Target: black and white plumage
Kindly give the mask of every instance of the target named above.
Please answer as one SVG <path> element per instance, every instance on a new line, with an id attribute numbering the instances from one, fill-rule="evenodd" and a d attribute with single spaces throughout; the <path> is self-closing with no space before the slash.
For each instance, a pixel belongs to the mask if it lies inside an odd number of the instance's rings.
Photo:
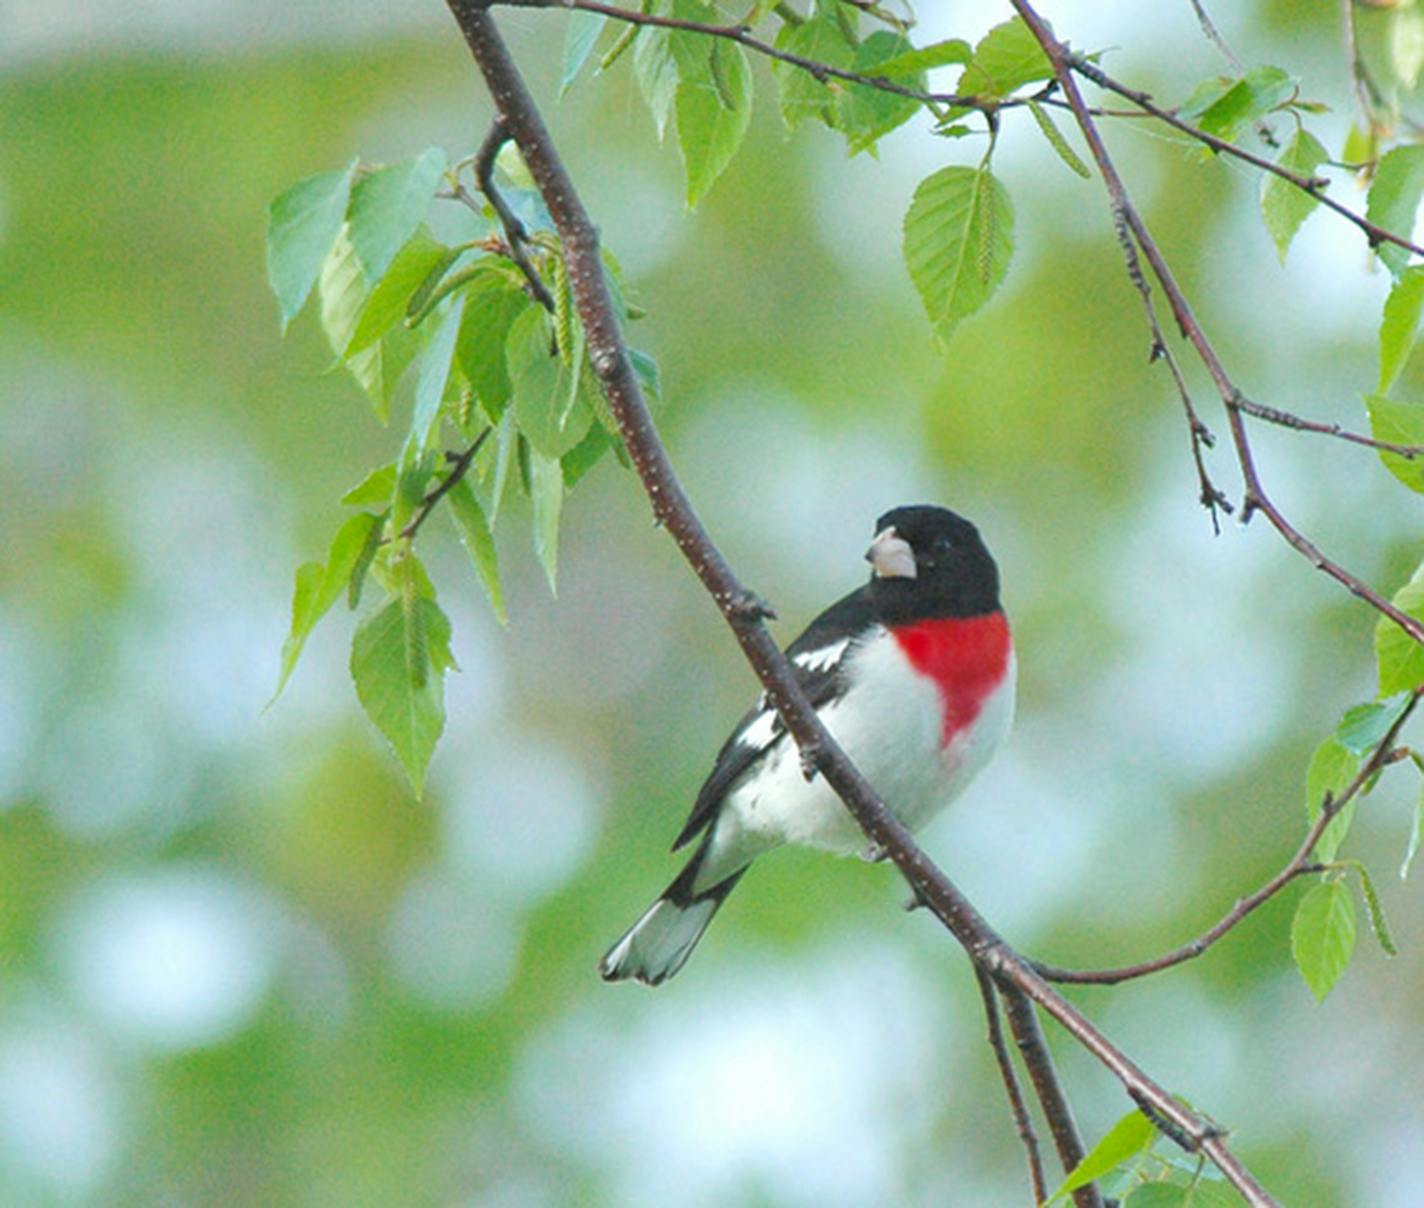
<path id="1" fill-rule="evenodd" d="M 945 508 L 920 506 L 895 509 L 880 518 L 867 558 L 873 566 L 870 581 L 826 610 L 786 650 L 798 680 L 827 728 L 904 824 L 918 828 L 963 790 L 1008 732 L 1014 705 L 1014 658 L 1008 626 L 999 603 L 997 569 L 973 525 Z M 797 843 L 845 854 L 866 848 L 866 839 L 843 804 L 820 776 L 808 781 L 778 715 L 763 699 L 738 723 L 719 753 L 673 850 L 699 839 L 693 857 L 672 884 L 605 955 L 599 969 L 607 980 L 635 979 L 654 986 L 678 972 L 726 896 L 757 856 L 783 843 Z"/>

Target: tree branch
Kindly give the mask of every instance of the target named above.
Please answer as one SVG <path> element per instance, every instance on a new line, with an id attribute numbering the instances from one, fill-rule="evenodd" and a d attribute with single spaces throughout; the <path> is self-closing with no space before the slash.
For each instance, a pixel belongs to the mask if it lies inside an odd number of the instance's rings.
<path id="1" fill-rule="evenodd" d="M 487 0 L 446 0 L 449 7 L 541 193 L 561 238 L 571 287 L 585 332 L 589 357 L 658 521 L 665 527 L 719 607 L 790 734 L 801 749 L 814 751 L 814 766 L 840 796 L 868 838 L 884 850 L 919 895 L 973 958 L 1001 984 L 1016 986 L 1047 1011 L 1121 1081 L 1130 1094 L 1146 1102 L 1177 1130 L 1187 1145 L 1207 1155 L 1255 1208 L 1275 1208 L 1276 1204 L 1228 1148 L 1217 1127 L 1182 1104 L 1149 1077 L 1007 945 L 952 882 L 927 857 L 826 730 L 797 681 L 786 658 L 763 625 L 757 598 L 741 584 L 707 533 L 673 471 L 628 358 L 604 276 L 597 235 L 536 108 L 487 8 Z"/>
<path id="2" fill-rule="evenodd" d="M 640 27 L 660 27 L 734 41 L 750 51 L 801 69 L 822 83 L 834 79 L 865 86 L 929 104 L 954 106 L 987 112 L 1025 104 L 1021 99 L 998 100 L 948 93 L 932 93 L 913 88 L 886 77 L 844 69 L 785 50 L 755 37 L 748 25 L 718 25 L 623 8 L 596 0 L 490 0 L 491 6 L 498 4 L 508 7 L 576 10 L 602 15 Z"/>
<path id="3" fill-rule="evenodd" d="M 499 152 L 510 137 L 505 119 L 497 114 L 475 158 L 474 167 L 476 182 L 494 210 L 504 231 L 511 258 L 522 272 L 535 298 L 551 314 L 556 308 L 554 300 L 529 258 L 526 251 L 527 235 L 522 223 L 509 207 L 493 181 L 496 159 Z"/>
<path id="4" fill-rule="evenodd" d="M 1243 395 L 1226 370 L 1129 195 L 1073 76 L 1084 62 L 1057 41 L 1028 0 L 1010 0 L 1048 54 L 1057 79 L 1107 189 L 1114 214 L 1122 216 L 1169 303 L 1178 328 L 1197 353 L 1221 395 L 1244 482 L 1241 520 L 1246 523 L 1257 510 L 1264 514 L 1281 536 L 1314 566 L 1399 625 L 1412 638 L 1424 645 L 1424 625 L 1391 603 L 1361 579 L 1332 560 L 1292 524 L 1268 496 L 1262 484 L 1243 419 Z"/>
<path id="5" fill-rule="evenodd" d="M 1397 444 L 1344 429 L 1338 424 L 1330 424 L 1308 420 L 1295 414 L 1241 397 L 1236 401 L 1239 408 L 1247 414 L 1270 423 L 1296 430 L 1328 435 L 1344 441 L 1379 450 L 1391 452 L 1410 460 L 1424 454 L 1424 446 Z"/>
<path id="6" fill-rule="evenodd" d="M 1035 1008 L 1025 993 L 1017 986 L 999 984 L 1009 1025 L 1045 1113 L 1065 1173 L 1070 1172 L 1081 1162 L 1085 1152 L 1070 1106 L 1064 1094 L 1039 1024 Z M 1094 1182 L 1073 1192 L 1074 1203 L 1079 1208 L 1103 1208 L 1103 1200 Z"/>
<path id="7" fill-rule="evenodd" d="M 976 965 L 975 974 L 983 1002 L 987 1025 L 987 1038 L 996 1060 L 1003 1082 L 1018 1135 L 1025 1149 L 1035 1205 L 1046 1202 L 1048 1192 L 1036 1135 L 1004 1037 L 999 1013 L 996 986 L 990 975 Z"/>
<path id="8" fill-rule="evenodd" d="M 1110 76 L 1089 60 L 1068 50 L 1066 46 L 1062 48 L 1062 61 L 1073 71 L 1102 88 L 1125 98 L 1150 115 L 1220 153 L 1235 158 L 1287 181 L 1351 223 L 1364 233 L 1371 247 L 1387 242 L 1424 257 L 1424 248 L 1405 237 L 1381 227 L 1328 195 L 1329 179 L 1321 177 L 1307 177 L 1225 139 L 1203 130 L 1156 103 L 1148 93 L 1131 88 Z"/>
<path id="9" fill-rule="evenodd" d="M 446 458 L 453 463 L 449 474 L 426 494 L 410 522 L 396 535 L 400 538 L 413 539 L 420 528 L 442 498 L 464 478 L 480 449 L 493 431 L 493 426 L 487 426 L 464 452 L 458 454 L 447 451 Z"/>
<path id="10" fill-rule="evenodd" d="M 1311 860 L 1315 847 L 1328 826 L 1381 768 L 1393 758 L 1394 742 L 1424 693 L 1422 684 L 1413 694 L 1401 714 L 1338 798 L 1326 797 L 1315 820 L 1291 860 L 1273 877 L 1253 893 L 1241 899 L 1213 926 L 1193 940 L 1154 959 L 1133 965 L 1094 971 L 1076 971 L 1043 964 L 1035 965 L 1039 972 L 1051 981 L 1064 983 L 1112 985 L 1163 970 L 1196 958 L 1297 877 L 1324 871 L 1327 866 Z"/>

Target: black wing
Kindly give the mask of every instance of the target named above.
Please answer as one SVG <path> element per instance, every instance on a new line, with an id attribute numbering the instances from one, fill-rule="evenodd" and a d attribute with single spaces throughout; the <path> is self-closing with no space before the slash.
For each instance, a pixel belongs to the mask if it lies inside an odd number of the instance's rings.
<path id="1" fill-rule="evenodd" d="M 861 588 L 837 602 L 817 617 L 786 650 L 800 686 L 817 710 L 840 694 L 842 665 L 853 640 L 873 624 L 875 617 L 867 586 Z M 754 707 L 743 717 L 718 754 L 711 773 L 700 790 L 687 823 L 672 848 L 678 850 L 712 822 L 719 805 L 737 780 L 787 736 L 784 725 L 763 694 Z"/>

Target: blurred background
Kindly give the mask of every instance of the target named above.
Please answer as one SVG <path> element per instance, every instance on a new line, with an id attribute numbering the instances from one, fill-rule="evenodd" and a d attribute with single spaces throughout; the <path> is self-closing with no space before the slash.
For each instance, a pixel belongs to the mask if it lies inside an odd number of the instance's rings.
<path id="1" fill-rule="evenodd" d="M 341 609 L 318 630 L 287 693 L 269 710 L 296 563 L 323 555 L 345 490 L 395 449 L 306 313 L 283 341 L 262 265 L 266 202 L 296 179 L 349 161 L 474 149 L 491 108 L 441 3 L 9 1 L 0 7 L 0 474 L 7 505 L 0 584 L 0 1202 L 7 1204 L 1022 1205 L 1030 1197 L 966 959 L 929 917 L 903 914 L 892 869 L 779 852 L 745 881 L 682 976 L 655 992 L 601 984 L 594 961 L 679 866 L 666 852 L 720 740 L 755 688 L 725 629 L 624 471 L 602 464 L 568 507 L 558 599 L 544 586 L 518 510 L 500 523 L 512 621 L 499 629 L 447 528 L 421 538 L 455 628 L 448 725 L 421 802 L 357 705 L 345 668 L 352 618 Z M 1286 861 L 1302 834 L 1304 763 L 1345 707 L 1373 695 L 1372 616 L 1257 524 L 1213 529 L 1199 504 L 1183 420 L 1121 267 L 1100 188 L 1069 174 L 1021 113 L 1006 122 L 996 166 L 1018 206 L 1014 263 L 995 301 L 937 352 L 899 257 L 899 224 L 915 182 L 940 164 L 977 160 L 982 141 L 942 142 L 914 124 L 855 161 L 826 130 L 785 138 L 762 63 L 752 134 L 702 210 L 684 216 L 677 150 L 658 145 L 626 64 L 555 101 L 564 17 L 499 13 L 588 203 L 649 314 L 636 338 L 662 361 L 665 436 L 703 515 L 746 580 L 779 607 L 783 640 L 863 574 L 860 556 L 878 512 L 905 501 L 940 500 L 977 519 L 1000 558 L 1022 667 L 1019 724 L 1005 752 L 924 844 L 1022 950 L 1058 964 L 1103 965 L 1144 958 L 1194 935 Z M 1299 888 L 1282 894 L 1201 961 L 1140 983 L 1071 995 L 1154 1076 L 1231 1126 L 1238 1151 L 1288 1205 L 1424 1204 L 1424 923 L 1419 886 L 1397 878 L 1416 786 L 1396 768 L 1362 808 L 1347 849 L 1374 869 L 1403 954 L 1387 962 L 1363 928 L 1353 969 L 1320 1008 L 1290 965 L 1286 935 Z M 1256 213 L 1257 178 L 1133 122 L 1109 131 L 1132 189 L 1242 385 L 1260 400 L 1359 428 L 1386 282 L 1353 229 L 1317 213 L 1282 269 Z M 1420 559 L 1419 503 L 1363 449 L 1261 429 L 1260 466 L 1279 502 L 1325 549 L 1391 592 Z M 1170 101 L 1222 66 L 1187 4 L 1046 3 L 1059 33 Z M 1336 5 L 1218 0 L 1211 12 L 1246 62 L 1279 62 L 1333 110 L 1316 127 L 1338 153 L 1352 108 Z M 1128 1107 L 1110 1076 L 1050 1030 L 1082 1124 L 1094 1138 Z M 922 38 L 977 37 L 1009 10 L 968 1 L 923 5 Z M 1224 446 L 1210 464 L 1231 494 L 1239 485 Z"/>

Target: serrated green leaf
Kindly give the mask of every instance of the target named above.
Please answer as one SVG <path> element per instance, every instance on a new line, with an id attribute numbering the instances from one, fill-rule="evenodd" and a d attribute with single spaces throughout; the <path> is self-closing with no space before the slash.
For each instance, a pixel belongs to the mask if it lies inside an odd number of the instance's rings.
<path id="1" fill-rule="evenodd" d="M 376 506 L 384 507 L 389 505 L 394 491 L 396 480 L 396 467 L 394 463 L 389 463 L 371 471 L 361 483 L 354 487 L 341 497 L 340 502 L 345 506 L 366 507 Z"/>
<path id="2" fill-rule="evenodd" d="M 1085 179 L 1091 179 L 1091 171 L 1076 153 L 1042 106 L 1036 101 L 1029 99 L 1028 106 L 1041 132 L 1052 147 L 1069 169 Z"/>
<path id="3" fill-rule="evenodd" d="M 1407 879 L 1412 863 L 1420 845 L 1421 835 L 1424 831 L 1424 786 L 1415 800 L 1410 832 L 1406 845 L 1406 849 L 1399 873 L 1401 880 Z"/>
<path id="4" fill-rule="evenodd" d="M 294 670 L 308 637 L 316 625 L 341 595 L 353 567 L 359 558 L 371 532 L 379 527 L 379 518 L 365 512 L 348 519 L 338 530 L 331 545 L 326 563 L 310 562 L 300 565 L 296 573 L 289 632 L 282 649 L 279 681 L 272 697 L 273 702 L 280 695 Z"/>
<path id="5" fill-rule="evenodd" d="M 366 392 L 381 422 L 386 422 L 397 383 L 417 351 L 420 341 L 415 335 L 398 327 L 369 348 L 340 360 L 342 352 L 350 345 L 362 310 L 370 291 L 349 236 L 349 227 L 343 227 L 322 267 L 319 284 L 322 324 L 333 352 Z"/>
<path id="6" fill-rule="evenodd" d="M 1299 902 L 1291 928 L 1291 951 L 1298 968 L 1318 1002 L 1322 1002 L 1348 966 L 1356 941 L 1355 907 L 1348 887 L 1343 881 L 1333 880 L 1315 885 Z"/>
<path id="7" fill-rule="evenodd" d="M 563 97 L 578 77 L 605 26 L 607 19 L 606 14 L 575 10 L 570 13 L 566 23 L 559 97 Z"/>
<path id="8" fill-rule="evenodd" d="M 1245 1202 L 1233 1189 L 1221 1182 L 1209 1181 L 1204 1177 L 1199 1177 L 1196 1182 L 1185 1189 L 1187 1194 L 1183 1204 L 1184 1208 L 1242 1208 Z"/>
<path id="9" fill-rule="evenodd" d="M 267 238 L 267 270 L 270 283 L 279 304 L 283 331 L 304 304 L 318 278 L 323 264 L 344 223 L 353 175 L 358 161 L 353 159 L 346 168 L 315 175 L 297 183 L 273 200 L 269 207 Z"/>
<path id="10" fill-rule="evenodd" d="M 1377 892 L 1370 874 L 1362 861 L 1352 859 L 1344 862 L 1346 866 L 1356 872 L 1359 878 L 1361 890 L 1367 907 L 1367 917 L 1378 943 L 1385 954 L 1392 957 L 1398 955 L 1398 950 L 1391 933 Z"/>
<path id="11" fill-rule="evenodd" d="M 1188 1203 L 1186 1188 L 1173 1184 L 1161 1182 L 1151 1182 L 1138 1185 L 1122 1200 L 1122 1208 L 1185 1208 Z"/>
<path id="12" fill-rule="evenodd" d="M 904 221 L 904 258 L 932 325 L 941 339 L 946 341 L 959 321 L 981 308 L 1002 281 L 1012 253 L 1013 208 L 1005 190 L 988 170 L 954 166 L 941 169 L 920 182 Z"/>
<path id="13" fill-rule="evenodd" d="M 349 343 L 337 354 L 344 359 L 367 349 L 403 320 L 412 295 L 426 282 L 435 268 L 449 258 L 451 250 L 433 239 L 423 223 L 396 255 L 386 273 L 365 298 L 357 314 Z"/>
<path id="14" fill-rule="evenodd" d="M 1313 753 L 1306 772 L 1306 805 L 1308 821 L 1312 827 L 1320 813 L 1326 794 L 1337 801 L 1359 771 L 1359 759 L 1333 735 L 1321 743 Z M 1327 826 L 1315 846 L 1314 858 L 1324 863 L 1333 860 L 1353 821 L 1355 803 L 1352 799 Z"/>
<path id="15" fill-rule="evenodd" d="M 742 47 L 712 39 L 708 60 L 712 70 L 704 77 L 682 77 L 676 91 L 675 106 L 679 146 L 685 166 L 687 206 L 691 209 L 705 196 L 739 149 L 750 122 L 753 90 L 750 70 Z"/>
<path id="16" fill-rule="evenodd" d="M 446 167 L 446 156 L 442 149 L 433 146 L 414 159 L 373 171 L 357 182 L 352 189 L 347 217 L 351 240 L 367 281 L 373 285 L 384 276 L 397 252 L 409 239 L 423 220 Z"/>
<path id="17" fill-rule="evenodd" d="M 561 458 L 565 489 L 571 492 L 581 479 L 598 463 L 611 447 L 613 439 L 600 423 L 591 427 L 588 433 L 581 442 Z"/>
<path id="18" fill-rule="evenodd" d="M 467 481 L 462 479 L 447 494 L 451 515 L 497 618 L 501 625 L 508 624 L 498 569 L 497 553 L 493 537 L 484 513 Z"/>
<path id="19" fill-rule="evenodd" d="M 1373 436 L 1379 440 L 1401 445 L 1424 447 L 1424 404 L 1398 402 L 1378 395 L 1366 395 L 1365 400 Z M 1407 457 L 1381 448 L 1378 453 L 1381 460 L 1390 473 L 1413 491 L 1424 493 L 1424 456 Z"/>
<path id="20" fill-rule="evenodd" d="M 1262 181 L 1260 202 L 1264 222 L 1277 250 L 1279 258 L 1284 264 L 1289 247 L 1301 225 L 1318 204 L 1317 198 L 1278 176 L 1266 174 Z M 1317 167 L 1330 158 L 1328 152 L 1316 138 L 1302 128 L 1298 130 L 1287 145 L 1278 161 L 1281 166 L 1308 178 L 1313 177 Z"/>
<path id="21" fill-rule="evenodd" d="M 1134 1109 L 1119 1119 L 1073 1169 L 1062 1184 L 1046 1202 L 1051 1205 L 1077 1189 L 1097 1180 L 1149 1148 L 1157 1137 L 1157 1129 L 1142 1112 Z"/>
<path id="22" fill-rule="evenodd" d="M 533 513 L 533 537 L 535 553 L 544 570 L 552 593 L 556 593 L 556 580 L 560 515 L 565 488 L 561 464 L 558 459 L 546 456 L 526 444 L 527 449 L 528 487 Z"/>
<path id="23" fill-rule="evenodd" d="M 1242 78 L 1231 82 L 1204 107 L 1197 111 L 1194 106 L 1197 94 L 1183 108 L 1183 114 L 1203 131 L 1231 141 L 1246 126 L 1256 121 L 1289 99 L 1295 90 L 1296 81 L 1281 69 L 1269 66 L 1251 68 Z M 1202 97 L 1209 95 L 1210 88 Z"/>
<path id="24" fill-rule="evenodd" d="M 435 434 L 445 390 L 449 377 L 466 298 L 457 296 L 442 320 L 436 333 L 421 353 L 419 358 L 411 425 L 402 454 L 402 466 L 412 454 L 427 449 Z"/>
<path id="25" fill-rule="evenodd" d="M 1185 121 L 1194 122 L 1231 89 L 1236 82 L 1235 78 L 1224 76 L 1214 76 L 1201 80 L 1178 108 L 1178 116 Z"/>
<path id="26" fill-rule="evenodd" d="M 914 116 L 921 107 L 921 103 L 911 98 L 860 84 L 848 83 L 835 96 L 837 126 L 845 133 L 851 155 L 873 148 L 876 142 Z M 888 30 L 878 30 L 867 37 L 856 50 L 852 66 L 857 73 L 869 76 L 883 74 L 883 64 L 903 57 L 909 43 L 904 35 Z M 906 72 L 900 82 L 923 89 L 926 82 L 922 73 Z"/>
<path id="27" fill-rule="evenodd" d="M 1409 705 L 1411 693 L 1399 692 L 1386 698 L 1352 707 L 1345 712 L 1335 734 L 1341 744 L 1357 757 L 1364 757 L 1376 748 Z"/>
<path id="28" fill-rule="evenodd" d="M 1367 197 L 1366 216 L 1371 223 L 1406 239 L 1411 239 L 1421 198 L 1424 194 L 1424 145 L 1397 146 L 1381 156 Z M 1392 243 L 1382 242 L 1375 249 L 1379 258 L 1396 278 L 1400 277 L 1409 260 L 1410 251 Z"/>
<path id="29" fill-rule="evenodd" d="M 1014 18 L 992 28 L 975 47 L 972 60 L 961 75 L 955 91 L 964 96 L 986 95 L 1005 98 L 1024 84 L 1053 78 L 1053 68 L 1041 46 L 1021 18 Z"/>
<path id="30" fill-rule="evenodd" d="M 880 62 L 870 74 L 899 79 L 910 76 L 916 76 L 931 69 L 954 64 L 966 65 L 973 60 L 973 50 L 964 39 L 950 38 L 919 48 L 910 48 L 892 58 Z"/>
<path id="31" fill-rule="evenodd" d="M 677 62 L 673 55 L 671 31 L 665 28 L 648 27 L 637 37 L 634 50 L 634 72 L 637 82 L 652 115 L 659 140 L 665 136 L 667 120 L 671 113 L 679 82 Z"/>
<path id="32" fill-rule="evenodd" d="M 421 794 L 428 763 L 444 726 L 444 672 L 455 665 L 449 649 L 450 623 L 433 599 L 414 591 L 406 591 L 360 625 L 353 640 L 350 669 L 359 700 L 370 719 L 390 743 L 404 767 L 418 798 Z"/>
<path id="33" fill-rule="evenodd" d="M 494 441 L 493 472 L 485 509 L 491 529 L 495 526 L 500 512 L 511 469 L 515 461 L 518 435 L 513 412 L 506 412 L 496 426 Z"/>
<path id="34" fill-rule="evenodd" d="M 549 316 L 537 306 L 519 316 L 510 330 L 506 347 L 507 366 L 512 388 L 512 408 L 520 431 L 533 446 L 547 458 L 557 459 L 583 439 L 593 419 L 592 409 L 581 391 L 581 383 L 572 378 L 571 371 L 551 349 L 553 330 Z M 572 389 L 579 389 L 572 406 L 567 406 Z"/>
<path id="35" fill-rule="evenodd" d="M 512 389 L 507 365 L 506 348 L 510 332 L 516 320 L 527 311 L 537 306 L 521 288 L 504 278 L 493 278 L 472 288 L 466 300 L 464 318 L 459 334 L 456 353 L 461 370 L 475 391 L 488 418 L 493 422 L 498 422 L 508 405 Z"/>
<path id="36" fill-rule="evenodd" d="M 1380 356 L 1379 394 L 1384 395 L 1392 387 L 1408 360 L 1414 346 L 1421 316 L 1424 312 L 1424 264 L 1404 269 L 1386 300 L 1379 334 Z"/>
<path id="37" fill-rule="evenodd" d="M 1387 617 L 1381 617 L 1376 626 L 1375 643 L 1378 671 L 1378 686 L 1381 697 L 1400 691 L 1411 691 L 1424 681 L 1424 647 Z M 1409 581 L 1392 597 L 1392 602 L 1399 610 L 1416 619 L 1424 621 L 1424 564 L 1420 564 Z"/>
<path id="38" fill-rule="evenodd" d="M 785 51 L 831 67 L 849 70 L 855 58 L 855 49 L 835 15 L 834 6 L 819 7 L 813 16 L 798 25 L 784 24 L 776 37 L 776 46 Z M 835 93 L 809 72 L 792 64 L 776 60 L 771 67 L 779 88 L 779 105 L 784 124 L 792 132 L 809 120 L 818 120 L 833 126 L 835 119 Z"/>

